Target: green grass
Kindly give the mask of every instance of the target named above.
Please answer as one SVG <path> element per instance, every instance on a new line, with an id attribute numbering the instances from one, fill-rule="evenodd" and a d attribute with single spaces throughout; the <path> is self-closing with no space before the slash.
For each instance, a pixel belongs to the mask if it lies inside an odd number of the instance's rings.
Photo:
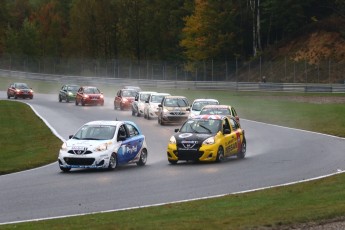
<path id="1" fill-rule="evenodd" d="M 345 188 L 345 173 L 330 177 L 305 183 L 242 194 L 230 195 L 218 198 L 139 209 L 98 214 L 52 220 L 5 225 L 0 225 L 0 229 L 162 229 L 225 229 L 275 229 L 280 227 L 313 221 L 318 222 L 326 219 L 330 219 L 344 216 L 345 205 L 343 201 Z M 205 91 L 191 91 L 171 89 L 164 90 L 175 95 L 179 94 L 186 96 L 191 100 L 202 97 L 219 99 L 221 103 L 234 105 L 241 118 L 248 119 L 330 134 L 345 137 L 345 104 L 333 103 L 318 104 L 310 102 L 299 102 L 290 99 L 303 96 L 311 101 L 318 97 L 344 97 L 344 94 L 317 94 L 242 92 Z M 14 101 L 0 101 L 0 147 L 0 174 L 4 174 L 34 167 L 56 161 L 58 150 L 61 145 L 61 141 L 53 135 L 45 125 L 31 110 L 27 105 Z M 46 85 L 34 81 L 30 83 L 35 91 L 45 93 L 58 92 L 60 85 L 50 83 Z M 116 89 L 105 85 L 103 90 L 108 97 L 115 95 Z M 1 86 L 7 80 L 0 78 Z M 40 91 L 41 87 L 45 91 Z M 35 144 L 31 141 L 35 139 Z"/>
<path id="2" fill-rule="evenodd" d="M 11 101 L 0 100 L 0 125 L 1 129 L 0 138 L 0 175 L 32 168 L 56 161 L 58 152 L 62 142 L 57 137 L 53 135 L 51 131 L 43 122 L 40 118 L 36 116 L 29 106 L 23 103 Z"/>

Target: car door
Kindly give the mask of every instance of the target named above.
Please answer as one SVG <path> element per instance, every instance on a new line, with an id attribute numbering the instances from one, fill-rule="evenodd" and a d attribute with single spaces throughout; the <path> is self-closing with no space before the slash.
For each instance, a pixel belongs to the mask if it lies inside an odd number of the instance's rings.
<path id="1" fill-rule="evenodd" d="M 237 138 L 236 134 L 233 130 L 233 127 L 226 116 L 223 121 L 223 128 L 224 140 L 224 144 L 225 148 L 224 151 L 225 156 L 229 156 L 234 154 L 237 153 Z"/>
<path id="2" fill-rule="evenodd" d="M 117 153 L 118 158 L 118 162 L 121 164 L 129 162 L 134 159 L 140 150 L 143 142 L 140 138 L 139 132 L 132 125 L 128 124 L 123 124 L 119 127 L 117 141 L 121 142 L 121 145 Z"/>

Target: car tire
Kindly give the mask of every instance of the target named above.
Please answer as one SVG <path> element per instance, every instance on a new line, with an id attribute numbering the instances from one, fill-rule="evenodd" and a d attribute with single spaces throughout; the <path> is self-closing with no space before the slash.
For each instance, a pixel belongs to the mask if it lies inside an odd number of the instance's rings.
<path id="1" fill-rule="evenodd" d="M 18 99 L 18 98 L 15 94 L 14 99 Z"/>
<path id="2" fill-rule="evenodd" d="M 7 99 L 10 99 L 10 95 L 8 93 L 7 95 Z"/>
<path id="3" fill-rule="evenodd" d="M 169 163 L 173 165 L 177 164 L 178 161 L 176 160 L 169 160 L 168 158 Z"/>
<path id="4" fill-rule="evenodd" d="M 66 97 L 66 103 L 69 103 L 70 102 L 69 97 Z"/>
<path id="5" fill-rule="evenodd" d="M 132 116 L 135 116 L 135 112 L 132 108 Z"/>
<path id="6" fill-rule="evenodd" d="M 110 157 L 109 162 L 108 168 L 109 170 L 113 170 L 117 167 L 118 163 L 117 157 L 115 153 L 112 153 Z"/>
<path id="7" fill-rule="evenodd" d="M 78 106 L 78 103 L 79 105 L 77 98 L 75 101 L 75 105 Z"/>
<path id="8" fill-rule="evenodd" d="M 31 96 L 30 99 L 33 99 L 33 96 Z"/>
<path id="9" fill-rule="evenodd" d="M 165 123 L 160 116 L 159 118 L 158 116 L 158 123 L 163 126 L 165 125 Z"/>
<path id="10" fill-rule="evenodd" d="M 137 163 L 138 166 L 144 166 L 146 164 L 147 160 L 147 154 L 148 156 L 147 151 L 146 149 L 142 149 L 140 156 L 140 158 L 138 162 Z"/>
<path id="11" fill-rule="evenodd" d="M 62 167 L 60 166 L 61 171 L 65 172 L 69 172 L 71 169 L 72 168 L 68 168 Z"/>
<path id="12" fill-rule="evenodd" d="M 62 99 L 60 95 L 59 94 L 58 101 L 61 102 L 62 102 Z"/>
<path id="13" fill-rule="evenodd" d="M 147 115 L 147 119 L 150 120 L 151 118 L 149 112 Z"/>
<path id="14" fill-rule="evenodd" d="M 222 146 L 219 146 L 217 153 L 216 162 L 220 162 L 224 161 L 224 150 Z"/>
<path id="15" fill-rule="evenodd" d="M 241 148 L 238 153 L 237 156 L 238 159 L 242 159 L 245 158 L 246 152 L 246 140 L 244 139 L 241 145 Z"/>
<path id="16" fill-rule="evenodd" d="M 82 98 L 81 103 L 82 104 L 80 105 L 85 106 L 85 102 Z"/>

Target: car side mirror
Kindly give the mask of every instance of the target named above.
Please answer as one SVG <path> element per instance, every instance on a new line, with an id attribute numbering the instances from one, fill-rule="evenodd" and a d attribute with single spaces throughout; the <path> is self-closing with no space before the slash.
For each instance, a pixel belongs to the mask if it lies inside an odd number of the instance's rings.
<path id="1" fill-rule="evenodd" d="M 178 131 L 179 133 L 179 129 L 177 127 L 174 131 L 177 133 Z"/>
<path id="2" fill-rule="evenodd" d="M 190 108 L 187 108 L 186 111 L 190 111 Z"/>
<path id="3" fill-rule="evenodd" d="M 224 132 L 224 134 L 230 134 L 231 133 L 230 129 L 225 129 Z"/>
<path id="4" fill-rule="evenodd" d="M 162 107 L 162 104 L 158 104 L 158 107 Z"/>
<path id="5" fill-rule="evenodd" d="M 73 136 L 74 135 L 69 135 L 69 139 L 71 139 Z"/>

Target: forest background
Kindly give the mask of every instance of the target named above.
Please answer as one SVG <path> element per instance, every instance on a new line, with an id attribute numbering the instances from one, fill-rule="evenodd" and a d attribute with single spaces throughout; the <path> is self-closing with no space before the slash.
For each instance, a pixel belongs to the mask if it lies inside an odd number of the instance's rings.
<path id="1" fill-rule="evenodd" d="M 193 80 L 213 80 L 259 81 L 265 74 L 270 82 L 279 82 L 344 83 L 345 75 L 344 59 L 345 55 L 345 1 L 340 0 L 220 0 L 44 0 L 0 0 L 0 68 L 45 73 L 139 78 Z"/>

